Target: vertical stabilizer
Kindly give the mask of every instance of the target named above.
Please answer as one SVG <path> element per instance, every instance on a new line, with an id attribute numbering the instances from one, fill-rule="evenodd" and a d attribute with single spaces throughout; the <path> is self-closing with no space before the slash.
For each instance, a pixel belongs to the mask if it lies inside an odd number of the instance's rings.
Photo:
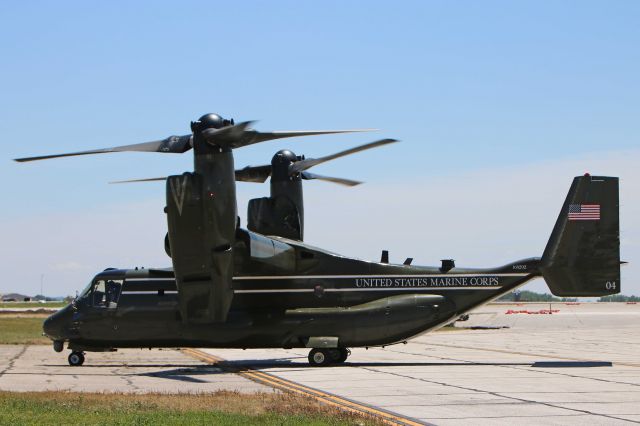
<path id="1" fill-rule="evenodd" d="M 619 201 L 618 178 L 585 175 L 574 179 L 542 258 L 541 271 L 552 293 L 557 296 L 571 297 L 594 297 L 620 293 L 619 215 Z"/>

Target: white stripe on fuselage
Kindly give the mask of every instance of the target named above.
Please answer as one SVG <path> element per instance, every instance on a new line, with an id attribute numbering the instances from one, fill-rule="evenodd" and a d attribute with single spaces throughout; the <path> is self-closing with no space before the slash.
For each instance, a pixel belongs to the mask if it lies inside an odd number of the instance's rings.
<path id="1" fill-rule="evenodd" d="M 358 292 L 381 291 L 411 291 L 434 290 L 491 290 L 500 289 L 500 286 L 484 287 L 472 286 L 467 287 L 408 287 L 396 288 L 398 287 L 390 288 L 327 288 L 322 291 L 325 292 Z M 275 293 L 298 292 L 314 292 L 316 289 L 269 289 L 265 290 L 259 289 L 253 289 L 249 290 L 234 290 L 234 293 Z"/>
<path id="2" fill-rule="evenodd" d="M 377 274 L 357 275 L 303 275 L 281 276 L 274 275 L 268 276 L 245 276 L 233 277 L 233 280 L 282 280 L 305 279 L 341 279 L 364 278 L 435 278 L 446 277 L 459 278 L 468 277 L 487 277 L 491 276 L 506 277 L 517 277 L 530 275 L 527 273 L 480 273 L 476 274 L 471 273 L 467 274 L 412 274 L 390 275 Z M 175 281 L 175 278 L 124 278 L 128 281 Z"/>
<path id="3" fill-rule="evenodd" d="M 175 283 L 175 278 L 126 278 L 125 276 L 125 280 L 130 282 L 132 281 L 136 282 L 145 281 L 174 281 Z"/>
<path id="4" fill-rule="evenodd" d="M 281 276 L 248 276 L 234 277 L 233 281 L 265 280 L 264 281 L 282 280 L 321 279 L 343 279 L 376 278 L 382 279 L 387 278 L 445 278 L 486 277 L 524 277 L 529 275 L 529 273 L 482 273 L 474 274 L 434 274 L 422 275 L 418 274 L 414 275 L 407 274 L 395 275 L 374 275 L 370 274 L 364 275 L 303 275 Z M 325 292 L 358 292 L 381 291 L 431 291 L 436 290 L 440 291 L 445 290 L 494 290 L 499 289 L 503 286 L 430 286 L 408 287 L 372 287 L 350 288 L 326 288 L 322 290 Z M 293 289 L 272 289 L 235 289 L 233 293 L 244 294 L 269 293 L 305 293 L 314 292 L 315 288 Z M 174 278 L 131 278 L 126 280 L 136 282 L 171 281 L 175 282 Z"/>
<path id="5" fill-rule="evenodd" d="M 342 279 L 365 278 L 434 278 L 449 277 L 453 278 L 476 277 L 511 277 L 526 276 L 530 274 L 526 273 L 480 273 L 476 274 L 471 273 L 467 274 L 412 274 L 390 275 L 378 274 L 356 275 L 307 275 L 285 276 L 248 276 L 234 277 L 233 280 L 275 280 L 310 279 Z"/>

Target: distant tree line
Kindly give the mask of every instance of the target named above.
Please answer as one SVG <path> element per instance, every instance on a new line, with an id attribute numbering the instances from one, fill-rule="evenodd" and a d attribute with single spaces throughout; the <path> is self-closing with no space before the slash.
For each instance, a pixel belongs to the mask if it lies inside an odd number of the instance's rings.
<path id="1" fill-rule="evenodd" d="M 515 291 L 504 295 L 496 300 L 501 301 L 524 302 L 574 302 L 578 300 L 575 298 L 559 298 L 547 293 L 539 293 L 531 291 L 525 290 L 520 291 Z"/>
<path id="2" fill-rule="evenodd" d="M 599 302 L 640 302 L 640 297 L 634 295 L 630 296 L 622 295 L 612 295 L 608 296 L 600 297 Z"/>
<path id="3" fill-rule="evenodd" d="M 579 300 L 576 298 L 559 298 L 547 293 L 541 293 L 525 290 L 519 291 L 517 290 L 502 296 L 496 301 L 521 302 L 575 302 Z M 640 296 L 612 295 L 610 296 L 604 296 L 599 298 L 598 302 L 640 302 Z"/>

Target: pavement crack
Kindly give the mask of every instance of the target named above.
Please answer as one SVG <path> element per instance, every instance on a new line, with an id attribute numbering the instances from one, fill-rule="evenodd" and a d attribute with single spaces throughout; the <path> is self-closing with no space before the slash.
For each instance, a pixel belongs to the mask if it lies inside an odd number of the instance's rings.
<path id="1" fill-rule="evenodd" d="M 538 404 L 554 408 L 572 411 L 585 414 L 604 417 L 617 420 L 633 423 L 640 424 L 640 421 L 636 421 L 622 418 L 611 415 L 573 408 L 565 407 L 546 402 L 526 399 L 527 398 L 520 398 L 496 392 L 462 386 L 415 377 L 393 372 L 384 371 L 370 367 L 359 367 L 367 370 L 425 382 L 435 384 L 486 394 L 521 402 L 521 403 Z M 532 370 L 529 368 L 525 368 L 509 365 L 501 365 L 497 364 L 496 367 L 509 368 L 523 371 L 544 373 L 551 374 L 558 374 L 574 378 L 590 379 L 619 384 L 631 384 L 624 382 L 610 381 L 603 379 L 571 375 L 546 371 Z M 473 364 L 471 361 L 447 357 L 441 357 L 432 355 L 428 355 L 428 357 L 444 360 L 453 361 L 457 361 L 462 363 Z M 392 352 L 424 356 L 424 354 L 387 349 Z M 635 383 L 630 385 L 638 386 Z M 481 347 L 476 349 L 482 350 Z"/>
<path id="2" fill-rule="evenodd" d="M 125 371 L 120 371 L 122 370 L 115 368 L 117 369 L 112 370 L 112 374 L 117 376 L 126 383 L 126 385 L 135 391 L 140 391 L 143 389 L 138 386 L 134 383 L 133 377 L 135 377 L 135 374 L 130 374 L 126 371 L 128 368 L 128 366 L 125 366 Z"/>
<path id="3" fill-rule="evenodd" d="M 14 365 L 17 359 L 21 357 L 26 351 L 27 350 L 27 346 L 25 345 L 21 347 L 21 348 L 16 354 L 9 359 L 9 361 L 4 369 L 0 371 L 0 377 L 1 377 L 7 373 L 12 369 L 14 368 Z"/>
<path id="4" fill-rule="evenodd" d="M 444 347 L 457 349 L 461 349 L 481 351 L 511 354 L 535 357 L 547 357 L 565 360 L 578 361 L 595 361 L 592 359 L 579 358 L 571 357 L 567 357 L 556 355 L 554 350 L 546 354 L 524 352 L 520 351 L 514 351 L 505 349 L 487 348 L 466 346 L 427 342 L 411 342 L 419 345 Z M 635 367 L 639 367 L 640 365 L 635 363 L 619 362 L 614 362 L 614 364 Z"/>
<path id="5" fill-rule="evenodd" d="M 631 423 L 640 424 L 640 422 L 626 419 L 610 415 L 598 413 L 587 410 L 558 406 L 551 403 L 520 398 L 502 394 L 498 392 L 489 391 L 463 386 L 450 384 L 445 382 L 414 377 L 398 373 L 379 370 L 371 367 L 359 367 L 365 370 L 379 373 L 392 375 L 398 377 L 421 381 L 423 382 L 445 386 L 463 390 L 495 396 L 501 398 L 509 399 L 520 403 L 544 405 L 545 406 L 569 411 L 623 421 Z"/>
<path id="6" fill-rule="evenodd" d="M 636 387 L 640 387 L 640 384 L 599 378 L 595 377 L 571 375 L 572 374 L 549 371 L 538 369 L 532 370 L 531 367 L 526 368 L 513 365 L 497 365 L 497 367 L 511 368 L 526 371 L 553 375 L 557 375 L 574 378 L 586 379 L 608 383 L 627 385 Z M 490 351 L 502 353 L 508 353 L 520 355 L 535 356 L 546 356 L 544 355 L 534 354 L 529 354 L 518 352 L 512 352 L 503 350 L 480 348 L 474 348 L 450 345 L 439 345 L 442 346 L 450 346 L 458 348 L 471 349 L 483 351 Z M 546 355 L 549 358 L 586 362 L 590 361 L 590 360 L 575 358 L 562 357 L 554 355 Z M 439 357 L 439 359 L 453 360 L 462 362 L 471 363 L 470 361 L 452 358 L 443 358 Z M 631 366 L 627 363 L 611 363 L 620 365 Z M 418 356 L 420 354 L 411 353 Z M 394 351 L 398 353 L 402 351 Z"/>

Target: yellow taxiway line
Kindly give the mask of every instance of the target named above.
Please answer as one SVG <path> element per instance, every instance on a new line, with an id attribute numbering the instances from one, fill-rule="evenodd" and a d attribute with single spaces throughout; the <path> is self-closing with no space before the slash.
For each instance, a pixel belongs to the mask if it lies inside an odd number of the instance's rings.
<path id="1" fill-rule="evenodd" d="M 311 397 L 320 402 L 337 408 L 351 412 L 368 415 L 379 419 L 388 424 L 395 425 L 412 426 L 423 425 L 424 423 L 360 403 L 288 380 L 263 372 L 254 369 L 250 367 L 239 367 L 228 364 L 226 364 L 224 359 L 214 355 L 209 354 L 199 350 L 190 348 L 181 349 L 184 353 L 218 367 L 226 371 L 234 373 L 258 383 L 270 386 L 281 390 L 300 394 Z"/>

